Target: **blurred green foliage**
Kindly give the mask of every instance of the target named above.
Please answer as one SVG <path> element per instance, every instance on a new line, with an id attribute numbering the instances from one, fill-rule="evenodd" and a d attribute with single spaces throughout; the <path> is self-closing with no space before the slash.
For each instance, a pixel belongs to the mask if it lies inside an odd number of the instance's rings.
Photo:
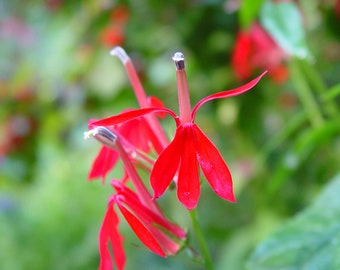
<path id="1" fill-rule="evenodd" d="M 113 45 L 122 45 L 135 63 L 147 93 L 163 100 L 169 108 L 177 110 L 175 73 L 171 57 L 174 52 L 180 50 L 186 54 L 189 84 L 193 104 L 206 95 L 243 84 L 237 80 L 230 64 L 237 34 L 241 26 L 246 26 L 260 14 L 259 5 L 241 5 L 241 12 L 237 1 L 231 0 L 161 1 L 67 0 L 26 1 L 0 0 L 0 243 L 0 269 L 96 269 L 98 265 L 97 236 L 111 188 L 98 182 L 87 182 L 87 173 L 99 147 L 95 141 L 82 141 L 88 118 L 100 118 L 118 113 L 124 108 L 138 107 L 121 63 L 108 54 Z M 250 93 L 233 99 L 215 101 L 205 105 L 197 115 L 197 121 L 220 149 L 233 174 L 238 204 L 229 204 L 216 197 L 204 182 L 198 211 L 217 269 L 244 269 L 247 260 L 257 244 L 284 222 L 309 205 L 329 180 L 339 173 L 340 149 L 338 113 L 339 109 L 340 35 L 338 29 L 339 20 L 334 11 L 335 1 L 297 0 L 302 15 L 306 41 L 313 56 L 313 62 L 295 59 L 288 63 L 290 74 L 288 81 L 278 85 L 267 77 Z M 122 221 L 127 257 L 127 269 L 198 269 L 185 251 L 170 259 L 161 259 L 145 250 Z M 175 202 L 175 195 L 171 193 L 159 201 L 172 219 L 190 229 L 187 212 Z M 322 123 L 314 125 L 305 98 L 315 100 Z M 300 92 L 307 89 L 312 96 L 306 97 Z M 171 135 L 173 125 L 165 123 Z M 119 34 L 112 36 L 112 28 Z M 109 176 L 115 176 L 120 171 L 115 171 Z"/>

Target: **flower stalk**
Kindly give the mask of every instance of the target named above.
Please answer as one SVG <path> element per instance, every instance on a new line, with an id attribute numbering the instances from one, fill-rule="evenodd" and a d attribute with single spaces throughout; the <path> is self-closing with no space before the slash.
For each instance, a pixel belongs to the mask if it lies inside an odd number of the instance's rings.
<path id="1" fill-rule="evenodd" d="M 194 210 L 189 211 L 192 224 L 193 228 L 193 230 L 197 239 L 201 252 L 202 256 L 204 260 L 204 265 L 206 270 L 214 270 L 214 267 L 212 259 L 210 254 L 209 249 L 202 230 L 199 223 L 197 209 L 192 209 Z"/>
<path id="2" fill-rule="evenodd" d="M 315 100 L 312 92 L 302 73 L 297 59 L 292 59 L 290 62 L 291 77 L 293 84 L 294 84 L 301 102 L 308 116 L 309 121 L 314 128 L 318 128 L 323 125 L 324 121 L 323 117 L 319 109 L 317 102 Z"/>
<path id="3" fill-rule="evenodd" d="M 312 64 L 303 59 L 297 59 L 298 63 L 305 75 L 309 82 L 311 86 L 321 97 L 329 91 L 320 77 L 319 73 L 317 72 Z M 336 117 L 339 113 L 338 107 L 334 101 L 334 100 L 330 99 L 326 101 L 325 100 L 325 104 L 324 109 L 327 114 L 332 117 Z"/>

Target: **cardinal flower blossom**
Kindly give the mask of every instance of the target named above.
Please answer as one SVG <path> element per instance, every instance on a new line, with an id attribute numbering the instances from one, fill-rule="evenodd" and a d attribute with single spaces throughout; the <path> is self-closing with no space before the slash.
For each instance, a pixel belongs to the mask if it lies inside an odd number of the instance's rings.
<path id="1" fill-rule="evenodd" d="M 146 117 L 136 118 L 119 125 L 109 127 L 108 128 L 114 130 L 123 136 L 128 143 L 133 147 L 131 156 L 135 156 L 137 148 L 142 154 L 149 154 L 152 148 L 159 154 L 165 147 L 168 143 L 166 136 L 157 118 L 153 115 L 147 115 Z M 136 70 L 129 56 L 128 56 L 123 48 L 117 46 L 110 51 L 111 55 L 117 56 L 123 64 L 130 81 L 138 103 L 141 108 L 156 107 L 164 107 L 163 103 L 158 99 L 152 96 L 148 97 L 145 92 L 137 74 Z M 104 182 L 107 174 L 115 165 L 118 160 L 118 154 L 116 151 L 105 146 L 102 146 L 93 163 L 87 179 L 92 180 L 98 178 L 102 178 L 102 182 Z M 88 123 L 89 129 L 93 128 L 92 124 L 96 120 L 90 119 Z M 157 116 L 162 118 L 165 114 L 158 114 Z"/>
<path id="2" fill-rule="evenodd" d="M 152 198 L 134 167 L 129 156 L 121 142 L 122 138 L 121 135 L 113 132 L 107 128 L 98 126 L 84 134 L 84 138 L 94 137 L 106 147 L 115 150 L 122 160 L 125 168 L 135 190 L 133 191 L 120 181 L 112 180 L 111 183 L 117 192 L 110 197 L 107 210 L 103 220 L 99 235 L 100 270 L 111 270 L 114 264 L 119 269 L 124 269 L 125 261 L 125 254 L 123 248 L 123 239 L 118 229 L 119 222 L 119 218 L 115 211 L 115 205 L 117 207 L 136 235 L 147 248 L 158 255 L 164 257 L 168 255 L 173 255 L 179 251 L 186 236 L 186 232 L 180 227 L 170 222 L 165 216 L 157 204 Z M 110 244 L 113 252 L 113 261 L 110 252 Z"/>
<path id="3" fill-rule="evenodd" d="M 216 147 L 198 126 L 195 122 L 195 117 L 198 110 L 201 106 L 207 102 L 215 99 L 226 98 L 239 95 L 253 88 L 259 81 L 266 72 L 241 87 L 213 94 L 202 99 L 191 109 L 190 100 L 183 53 L 176 53 L 173 58 L 176 65 L 176 73 L 178 89 L 178 94 L 180 114 L 178 117 L 171 109 L 161 108 L 144 108 L 124 113 L 103 119 L 93 123 L 93 126 L 108 126 L 123 122 L 146 115 L 150 113 L 163 112 L 167 113 L 175 119 L 177 127 L 174 138 L 160 154 L 153 167 L 150 178 L 152 188 L 154 192 L 154 198 L 160 197 L 168 187 L 172 180 L 177 179 L 177 195 L 179 200 L 186 208 L 190 210 L 196 207 L 200 195 L 199 166 L 211 187 L 218 196 L 228 201 L 235 202 L 232 179 L 230 172 L 220 153 Z"/>
<path id="4" fill-rule="evenodd" d="M 99 235 L 100 270 L 111 270 L 113 265 L 112 258 L 109 249 L 109 245 L 112 246 L 114 262 L 118 269 L 124 269 L 125 261 L 125 255 L 123 247 L 123 239 L 118 229 L 119 222 L 119 218 L 115 210 L 115 206 L 117 207 L 133 231 L 143 244 L 152 252 L 162 257 L 167 257 L 167 255 L 173 255 L 177 253 L 186 237 L 186 233 L 183 229 L 167 220 L 163 215 L 156 213 L 142 203 L 135 192 L 134 192 L 119 181 L 112 181 L 111 183 L 118 193 L 112 195 L 109 201 L 107 210 L 103 220 Z M 149 204 L 156 203 L 150 199 Z"/>

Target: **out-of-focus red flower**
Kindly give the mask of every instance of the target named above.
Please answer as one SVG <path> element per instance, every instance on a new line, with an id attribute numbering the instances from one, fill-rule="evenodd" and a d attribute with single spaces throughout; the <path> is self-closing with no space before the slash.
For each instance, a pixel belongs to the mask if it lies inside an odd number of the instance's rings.
<path id="1" fill-rule="evenodd" d="M 120 23 L 126 23 L 127 20 L 129 15 L 127 7 L 123 5 L 122 5 L 115 7 L 115 8 L 111 13 L 111 17 L 112 21 L 114 21 Z"/>
<path id="2" fill-rule="evenodd" d="M 32 117 L 25 115 L 21 114 L 17 114 L 9 117 L 1 124 L 0 129 L 1 133 L 0 142 L 0 158 L 16 150 L 18 150 L 29 142 L 29 138 L 33 135 L 35 130 L 36 130 L 37 124 L 36 120 Z"/>
<path id="3" fill-rule="evenodd" d="M 334 8 L 336 16 L 340 19 L 340 0 L 337 0 L 335 4 L 335 8 Z"/>
<path id="4" fill-rule="evenodd" d="M 279 47 L 264 29 L 258 23 L 254 23 L 248 30 L 243 30 L 238 33 L 235 46 L 232 55 L 232 67 L 237 77 L 241 80 L 248 80 L 256 69 L 264 69 L 268 70 L 268 75 L 277 83 L 283 83 L 288 77 L 288 70 L 285 63 L 289 56 L 283 49 Z"/>
<path id="5" fill-rule="evenodd" d="M 46 6 L 48 10 L 53 11 L 57 11 L 62 7 L 63 1 L 61 0 L 46 0 L 45 3 Z"/>
<path id="6" fill-rule="evenodd" d="M 128 9 L 124 6 L 123 5 L 116 7 L 112 12 L 110 18 L 109 24 L 101 31 L 100 36 L 100 37 L 102 44 L 108 47 L 119 46 L 117 45 L 122 45 L 124 41 L 124 35 L 125 27 L 128 17 Z"/>

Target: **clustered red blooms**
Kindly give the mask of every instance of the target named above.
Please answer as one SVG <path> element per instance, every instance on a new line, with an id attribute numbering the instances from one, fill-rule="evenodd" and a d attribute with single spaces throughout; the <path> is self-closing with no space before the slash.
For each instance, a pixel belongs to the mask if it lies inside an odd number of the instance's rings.
<path id="1" fill-rule="evenodd" d="M 195 117 L 198 110 L 202 105 L 211 100 L 236 96 L 248 91 L 257 84 L 265 72 L 248 83 L 238 88 L 213 94 L 204 98 L 191 108 L 183 55 L 177 52 L 173 59 L 176 65 L 176 73 L 180 114 L 176 115 L 173 111 L 164 107 L 163 103 L 154 97 L 147 97 L 130 59 L 122 48 L 116 46 L 111 53 L 119 57 L 123 62 L 139 104 L 141 108 L 125 110 L 119 114 L 99 120 L 90 119 L 89 124 L 89 131 L 84 134 L 86 138 L 92 136 L 102 143 L 102 147 L 94 161 L 89 174 L 89 180 L 100 178 L 104 179 L 120 158 L 124 166 L 124 175 L 122 180 L 110 180 L 115 192 L 110 198 L 99 236 L 100 270 L 112 269 L 114 265 L 119 269 L 123 269 L 125 264 L 125 255 L 123 249 L 123 239 L 118 229 L 119 219 L 116 210 L 120 212 L 141 242 L 150 250 L 160 256 L 164 257 L 177 253 L 186 238 L 186 233 L 182 228 L 168 220 L 158 205 L 156 199 L 164 194 L 170 183 L 174 182 L 177 187 L 177 195 L 180 202 L 189 210 L 196 208 L 200 194 L 200 176 L 199 167 L 213 190 L 220 197 L 231 202 L 235 201 L 231 174 L 222 156 L 216 147 L 198 126 L 195 122 Z M 166 115 L 170 115 L 175 121 L 177 127 L 173 138 L 169 140 L 159 120 Z M 139 175 L 139 170 L 143 170 L 149 173 L 153 194 L 152 196 Z"/>
<path id="2" fill-rule="evenodd" d="M 101 41 L 103 45 L 111 48 L 111 47 L 115 46 L 122 45 L 124 41 L 124 36 L 125 26 L 127 22 L 128 18 L 128 11 L 126 6 L 121 5 L 116 7 L 115 8 L 112 12 L 111 11 L 110 18 L 108 25 L 101 31 L 100 36 Z"/>
<path id="3" fill-rule="evenodd" d="M 340 0 L 337 0 L 335 4 L 335 8 L 334 8 L 336 16 L 340 19 Z"/>
<path id="4" fill-rule="evenodd" d="M 285 63 L 288 58 L 288 54 L 280 47 L 275 42 L 266 31 L 259 23 L 255 22 L 248 29 L 239 31 L 236 40 L 235 46 L 232 55 L 232 67 L 237 77 L 241 80 L 248 80 L 256 69 L 268 70 L 268 74 L 275 83 L 282 83 L 286 81 L 288 77 L 288 69 Z"/>

